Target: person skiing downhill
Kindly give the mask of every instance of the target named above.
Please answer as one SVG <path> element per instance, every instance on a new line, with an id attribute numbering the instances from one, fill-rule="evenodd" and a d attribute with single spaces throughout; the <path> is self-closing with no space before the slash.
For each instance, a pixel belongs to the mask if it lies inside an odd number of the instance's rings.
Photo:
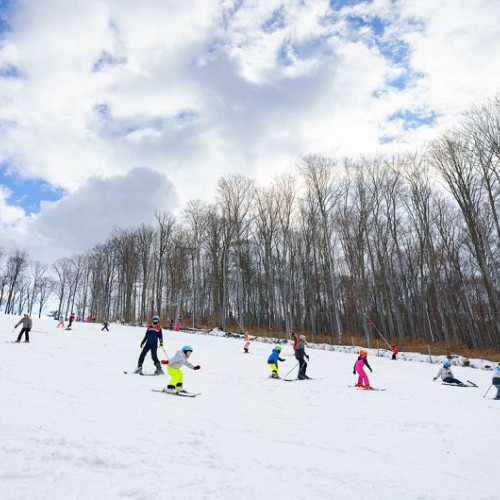
<path id="1" fill-rule="evenodd" d="M 280 358 L 280 353 L 282 349 L 280 345 L 276 345 L 273 349 L 273 350 L 269 357 L 267 362 L 269 365 L 272 371 L 271 376 L 271 378 L 280 378 L 279 376 L 278 365 L 278 361 L 286 362 L 285 361 L 287 360 Z"/>
<path id="2" fill-rule="evenodd" d="M 69 323 L 67 329 L 71 329 L 72 323 L 75 321 L 76 317 L 74 313 L 72 312 L 69 318 Z"/>
<path id="3" fill-rule="evenodd" d="M 56 328 L 64 328 L 65 326 L 64 319 L 64 315 L 60 314 L 59 317 L 59 321 L 57 325 L 56 324 Z"/>
<path id="4" fill-rule="evenodd" d="M 300 335 L 297 346 L 295 352 L 295 358 L 299 361 L 299 365 L 298 380 L 310 379 L 306 374 L 306 371 L 308 364 L 305 359 L 306 358 L 309 362 L 309 356 L 305 352 L 305 346 L 307 343 L 305 335 Z"/>
<path id="5" fill-rule="evenodd" d="M 102 331 L 106 330 L 107 331 L 109 332 L 109 322 L 106 320 L 104 320 L 102 324 L 103 326 L 101 330 Z"/>
<path id="6" fill-rule="evenodd" d="M 18 343 L 20 342 L 23 335 L 24 333 L 25 335 L 25 343 L 29 343 L 29 332 L 31 331 L 32 325 L 32 320 L 29 315 L 30 314 L 25 313 L 22 319 L 15 325 L 14 329 L 21 324 L 23 325 L 21 330 L 16 341 L 14 342 Z"/>
<path id="7" fill-rule="evenodd" d="M 166 362 L 168 366 L 167 370 L 171 378 L 166 388 L 163 388 L 164 392 L 175 393 L 179 392 L 182 393 L 187 393 L 183 387 L 183 377 L 182 366 L 186 366 L 191 369 L 198 370 L 202 367 L 199 365 L 192 365 L 188 360 L 193 351 L 192 347 L 188 345 L 185 345 L 177 352 L 173 358 Z"/>
<path id="8" fill-rule="evenodd" d="M 141 353 L 139 357 L 137 369 L 136 368 L 135 373 L 142 374 L 142 366 L 146 355 L 150 350 L 152 359 L 156 368 L 154 374 L 159 375 L 164 373 L 157 355 L 158 341 L 161 347 L 163 347 L 163 336 L 159 316 L 153 316 L 151 323 L 148 326 L 144 338 L 141 343 Z"/>
<path id="9" fill-rule="evenodd" d="M 452 365 L 450 361 L 446 361 L 440 369 L 437 374 L 433 379 L 434 381 L 441 377 L 443 383 L 462 386 L 466 386 L 467 385 L 454 377 L 451 368 Z"/>
<path id="10" fill-rule="evenodd" d="M 496 370 L 493 376 L 492 381 L 492 385 L 494 385 L 495 386 L 497 390 L 497 394 L 495 398 L 493 399 L 498 400 L 500 400 L 500 365 L 499 365 Z"/>
<path id="11" fill-rule="evenodd" d="M 392 348 L 391 353 L 392 351 L 392 360 L 397 360 L 397 353 L 398 355 L 399 351 L 396 345 L 395 344 Z"/>
<path id="12" fill-rule="evenodd" d="M 353 374 L 358 373 L 358 381 L 355 387 L 359 387 L 370 390 L 374 388 L 370 386 L 368 377 L 364 370 L 364 365 L 372 372 L 373 372 L 367 360 L 367 350 L 361 349 L 357 360 L 354 365 L 353 370 Z"/>
<path id="13" fill-rule="evenodd" d="M 249 353 L 250 342 L 249 339 L 249 333 L 250 332 L 246 331 L 244 333 L 244 353 L 247 354 Z"/>

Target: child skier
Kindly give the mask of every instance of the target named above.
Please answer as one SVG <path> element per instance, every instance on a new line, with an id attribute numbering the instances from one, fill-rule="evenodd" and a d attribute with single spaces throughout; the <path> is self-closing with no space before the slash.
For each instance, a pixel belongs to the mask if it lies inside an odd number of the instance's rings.
<path id="1" fill-rule="evenodd" d="M 497 390 L 497 396 L 493 399 L 497 400 L 500 400 L 500 365 L 499 365 L 496 370 L 493 376 L 492 383 L 496 388 Z"/>
<path id="2" fill-rule="evenodd" d="M 370 390 L 374 388 L 370 386 L 368 377 L 364 370 L 364 366 L 368 367 L 371 373 L 373 372 L 367 360 L 367 350 L 361 349 L 357 360 L 354 365 L 353 370 L 353 374 L 358 373 L 358 381 L 355 387 L 361 387 Z"/>
<path id="3" fill-rule="evenodd" d="M 392 360 L 397 360 L 397 354 L 400 352 L 395 344 L 392 348 Z"/>
<path id="4" fill-rule="evenodd" d="M 63 328 L 65 327 L 64 320 L 64 316 L 65 315 L 61 314 L 59 316 L 59 321 L 56 327 L 57 328 Z"/>
<path id="5" fill-rule="evenodd" d="M 168 361 L 168 372 L 171 377 L 167 387 L 163 390 L 166 392 L 173 393 L 179 392 L 186 393 L 183 387 L 183 377 L 182 366 L 186 366 L 191 369 L 196 370 L 201 369 L 200 365 L 193 366 L 188 360 L 193 351 L 192 347 L 188 345 L 182 347 L 182 349 L 178 351 L 173 358 Z"/>
<path id="6" fill-rule="evenodd" d="M 159 375 L 164 373 L 157 355 L 158 341 L 163 348 L 163 339 L 162 330 L 160 324 L 160 320 L 159 316 L 154 316 L 150 324 L 148 326 L 144 338 L 141 343 L 141 353 L 139 357 L 137 369 L 134 372 L 138 374 L 142 374 L 142 366 L 146 355 L 150 350 L 152 359 L 156 368 L 154 374 Z"/>
<path id="7" fill-rule="evenodd" d="M 280 345 L 276 345 L 268 359 L 267 363 L 268 363 L 272 371 L 271 376 L 271 378 L 281 378 L 279 377 L 278 368 L 278 361 L 286 362 L 285 361 L 287 360 L 280 358 L 280 353 L 282 349 Z"/>
<path id="8" fill-rule="evenodd" d="M 32 325 L 32 320 L 29 316 L 29 314 L 25 313 L 22 319 L 15 325 L 14 329 L 22 323 L 22 328 L 20 332 L 16 341 L 14 342 L 18 343 L 20 342 L 23 335 L 24 333 L 25 335 L 25 343 L 29 343 L 29 332 L 31 331 Z"/>
<path id="9" fill-rule="evenodd" d="M 443 383 L 451 384 L 456 385 L 463 386 L 467 385 L 454 377 L 451 368 L 451 362 L 446 361 L 440 369 L 437 375 L 433 378 L 433 382 L 434 381 L 441 377 Z"/>
<path id="10" fill-rule="evenodd" d="M 299 365 L 298 380 L 310 379 L 306 374 L 306 371 L 308 364 L 305 359 L 309 360 L 309 356 L 305 352 L 305 346 L 307 343 L 305 335 L 300 335 L 297 346 L 295 352 L 295 358 L 299 361 Z"/>
<path id="11" fill-rule="evenodd" d="M 244 353 L 247 354 L 249 353 L 250 342 L 248 341 L 247 340 L 244 344 Z"/>

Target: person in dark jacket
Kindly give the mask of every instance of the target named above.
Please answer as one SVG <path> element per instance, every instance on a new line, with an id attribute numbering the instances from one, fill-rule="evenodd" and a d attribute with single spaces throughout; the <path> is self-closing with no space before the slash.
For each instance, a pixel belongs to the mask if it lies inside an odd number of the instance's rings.
<path id="1" fill-rule="evenodd" d="M 158 341 L 163 348 L 163 336 L 159 316 L 154 316 L 146 331 L 145 336 L 141 343 L 142 350 L 138 361 L 138 365 L 135 373 L 142 374 L 142 366 L 145 358 L 148 352 L 151 352 L 152 359 L 156 368 L 155 375 L 159 375 L 164 373 L 157 355 Z"/>
<path id="2" fill-rule="evenodd" d="M 108 325 L 109 327 L 109 322 L 105 320 L 104 322 L 103 320 L 103 326 L 101 330 L 102 331 L 106 330 L 107 331 L 109 332 Z"/>
<path id="3" fill-rule="evenodd" d="M 496 369 L 492 379 L 492 385 L 494 385 L 495 386 L 497 390 L 497 394 L 495 398 L 493 399 L 498 400 L 500 400 L 500 364 Z"/>
<path id="4" fill-rule="evenodd" d="M 299 365 L 298 380 L 310 379 L 306 374 L 306 371 L 308 364 L 305 359 L 309 360 L 309 356 L 305 352 L 305 346 L 307 343 L 305 335 L 300 335 L 298 339 L 298 343 L 295 352 L 295 358 L 299 361 Z"/>
<path id="5" fill-rule="evenodd" d="M 29 344 L 29 332 L 31 331 L 32 325 L 32 319 L 28 316 L 30 315 L 26 313 L 22 319 L 15 325 L 14 329 L 21 324 L 23 325 L 21 330 L 16 341 L 14 341 L 18 343 L 20 342 L 23 335 L 24 333 L 25 337 L 25 342 Z"/>

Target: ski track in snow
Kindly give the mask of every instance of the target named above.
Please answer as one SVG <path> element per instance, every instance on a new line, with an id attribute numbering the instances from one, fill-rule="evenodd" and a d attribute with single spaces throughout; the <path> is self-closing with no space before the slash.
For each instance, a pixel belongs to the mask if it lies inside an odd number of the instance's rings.
<path id="1" fill-rule="evenodd" d="M 439 366 L 369 357 L 374 373 L 368 374 L 374 387 L 388 388 L 385 392 L 360 391 L 346 386 L 356 381 L 352 371 L 355 355 L 310 349 L 309 373 L 322 379 L 290 384 L 268 378 L 267 360 L 272 345 L 252 342 L 252 356 L 243 355 L 241 340 L 164 330 L 166 350 L 171 356 L 186 342 L 195 347 L 191 360 L 203 368 L 197 372 L 184 368 L 185 389 L 203 394 L 196 398 L 174 398 L 150 391 L 165 386 L 169 376 L 152 377 L 126 376 L 122 371 L 135 369 L 144 329 L 111 324 L 111 332 L 100 332 L 101 325 L 77 323 L 72 331 L 56 330 L 56 321 L 34 319 L 34 328 L 48 333 L 32 333 L 30 345 L 0 344 L 0 500 L 118 499 L 151 500 L 169 498 L 206 500 L 247 499 L 313 499 L 496 500 L 500 498 L 499 452 L 500 402 L 481 397 L 491 382 L 491 372 L 454 367 L 456 378 L 476 381 L 479 389 L 450 388 L 432 381 Z M 0 328 L 6 341 L 16 338 L 11 330 L 19 317 L 0 315 Z M 296 361 L 289 357 L 279 368 L 283 376 Z M 145 372 L 154 370 L 149 356 L 144 363 Z M 284 354 L 291 354 L 291 346 L 283 346 Z"/>

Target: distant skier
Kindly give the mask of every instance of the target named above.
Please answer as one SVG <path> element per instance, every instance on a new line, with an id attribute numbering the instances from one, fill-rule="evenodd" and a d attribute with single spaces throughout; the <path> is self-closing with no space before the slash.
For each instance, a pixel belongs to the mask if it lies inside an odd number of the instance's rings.
<path id="1" fill-rule="evenodd" d="M 201 365 L 192 365 L 188 360 L 193 351 L 193 347 L 186 345 L 174 355 L 175 356 L 168 361 L 168 373 L 170 374 L 171 378 L 167 386 L 164 390 L 165 392 L 174 393 L 179 392 L 186 393 L 183 387 L 183 373 L 181 369 L 184 365 L 193 370 L 199 370 Z"/>
<path id="2" fill-rule="evenodd" d="M 29 316 L 29 314 L 25 313 L 22 319 L 15 325 L 14 329 L 21 324 L 23 325 L 21 330 L 16 341 L 14 342 L 18 343 L 20 342 L 23 335 L 24 333 L 25 337 L 25 341 L 23 342 L 29 343 L 29 332 L 31 331 L 32 327 L 32 320 Z"/>
<path id="3" fill-rule="evenodd" d="M 279 376 L 278 365 L 278 361 L 286 362 L 285 361 L 287 360 L 280 358 L 280 353 L 282 349 L 280 345 L 276 345 L 273 349 L 273 350 L 269 357 L 267 362 L 269 365 L 272 371 L 271 376 L 271 378 L 280 378 Z"/>
<path id="4" fill-rule="evenodd" d="M 142 366 L 145 358 L 148 352 L 151 352 L 152 359 L 156 368 L 154 374 L 159 375 L 164 373 L 157 355 L 158 341 L 161 347 L 163 347 L 163 336 L 159 316 L 154 316 L 150 324 L 148 326 L 144 338 L 141 343 L 142 350 L 138 362 L 138 366 L 134 373 L 142 374 Z"/>
<path id="5" fill-rule="evenodd" d="M 454 379 L 453 373 L 451 369 L 452 364 L 447 360 L 440 369 L 437 375 L 433 378 L 433 382 L 434 381 L 441 377 L 443 383 L 456 385 L 463 386 L 467 385 L 455 378 Z"/>
<path id="6" fill-rule="evenodd" d="M 108 325 L 109 327 L 109 322 L 105 320 L 104 322 L 103 320 L 103 328 L 100 330 L 103 331 L 105 330 L 109 332 Z"/>
<path id="7" fill-rule="evenodd" d="M 59 317 L 59 321 L 56 327 L 57 328 L 63 328 L 65 327 L 64 320 L 64 315 L 60 314 Z"/>
<path id="8" fill-rule="evenodd" d="M 249 353 L 250 342 L 249 339 L 249 333 L 250 332 L 246 331 L 244 333 L 244 353 L 247 354 Z"/>
<path id="9" fill-rule="evenodd" d="M 497 400 L 500 400 L 500 365 L 499 365 L 496 370 L 493 376 L 492 383 L 496 388 L 497 390 L 497 394 L 495 398 L 493 399 Z"/>
<path id="10" fill-rule="evenodd" d="M 291 338 L 293 342 L 293 346 L 292 346 L 295 353 L 299 339 L 298 335 L 297 334 L 294 329 L 291 329 L 290 334 Z"/>
<path id="11" fill-rule="evenodd" d="M 74 313 L 72 312 L 69 318 L 69 323 L 67 329 L 70 329 L 72 325 L 73 322 L 75 321 L 76 317 Z"/>
<path id="12" fill-rule="evenodd" d="M 300 335 L 297 346 L 295 352 L 295 358 L 299 361 L 299 365 L 298 380 L 310 379 L 306 374 L 306 371 L 308 364 L 305 359 L 309 360 L 309 356 L 305 352 L 305 347 L 307 343 L 305 335 Z"/>
<path id="13" fill-rule="evenodd" d="M 180 331 L 181 327 L 181 316 L 182 315 L 178 314 L 176 320 L 174 324 L 174 331 Z"/>
<path id="14" fill-rule="evenodd" d="M 392 360 L 397 360 L 397 354 L 400 352 L 395 344 L 392 348 Z"/>
<path id="15" fill-rule="evenodd" d="M 370 390 L 374 388 L 370 385 L 368 377 L 364 369 L 365 365 L 371 372 L 373 372 L 367 360 L 367 350 L 361 349 L 357 360 L 354 365 L 353 370 L 353 374 L 358 374 L 358 381 L 355 387 L 361 387 Z"/>

